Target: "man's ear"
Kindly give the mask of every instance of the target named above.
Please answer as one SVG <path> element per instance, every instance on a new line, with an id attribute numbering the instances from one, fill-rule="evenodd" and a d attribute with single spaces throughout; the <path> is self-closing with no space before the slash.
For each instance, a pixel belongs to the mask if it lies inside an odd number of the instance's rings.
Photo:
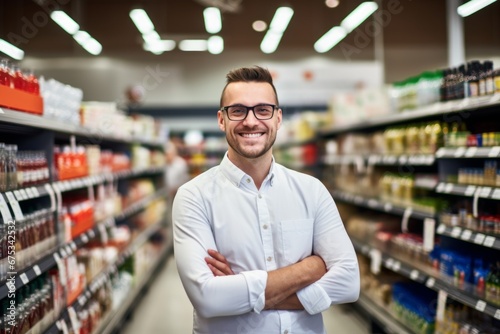
<path id="1" fill-rule="evenodd" d="M 217 112 L 218 124 L 221 131 L 225 132 L 225 122 L 224 115 L 223 111 L 220 110 Z"/>

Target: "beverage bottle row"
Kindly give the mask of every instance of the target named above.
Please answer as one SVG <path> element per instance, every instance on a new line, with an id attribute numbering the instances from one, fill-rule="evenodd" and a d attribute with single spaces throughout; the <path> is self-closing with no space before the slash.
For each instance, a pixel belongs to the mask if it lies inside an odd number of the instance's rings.
<path id="1" fill-rule="evenodd" d="M 36 95 L 40 95 L 40 87 L 38 79 L 32 71 L 23 70 L 16 64 L 12 64 L 6 59 L 0 59 L 0 85 L 6 86 L 15 89 L 19 90 Z"/>
<path id="2" fill-rule="evenodd" d="M 0 143 L 0 192 L 14 190 L 18 188 L 36 185 L 45 183 L 49 181 L 49 168 L 47 159 L 44 151 L 18 151 L 17 145 L 9 145 L 4 143 Z"/>
<path id="3" fill-rule="evenodd" d="M 482 62 L 475 60 L 453 68 L 448 68 L 443 71 L 443 80 L 440 89 L 441 101 L 447 101 L 480 96 L 490 95 L 495 93 L 493 62 L 489 60 Z"/>

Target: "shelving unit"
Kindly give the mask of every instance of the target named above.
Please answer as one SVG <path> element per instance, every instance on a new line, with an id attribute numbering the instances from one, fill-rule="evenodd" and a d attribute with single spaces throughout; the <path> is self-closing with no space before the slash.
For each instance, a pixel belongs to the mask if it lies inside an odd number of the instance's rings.
<path id="1" fill-rule="evenodd" d="M 0 282 L 0 301 L 9 297 L 9 293 L 35 282 L 37 278 L 53 269 L 60 269 L 61 261 L 75 254 L 80 249 L 100 239 L 108 237 L 107 230 L 129 222 L 153 203 L 164 202 L 166 207 L 168 193 L 164 184 L 165 165 L 160 165 L 144 168 L 135 168 L 113 172 L 109 172 L 64 180 L 56 180 L 53 172 L 50 173 L 50 181 L 45 183 L 0 193 L 0 207 L 3 219 L 23 220 L 23 210 L 32 203 L 40 203 L 53 214 L 57 237 L 57 246 L 48 254 L 31 264 L 14 272 L 15 280 Z M 69 142 L 70 136 L 74 136 L 76 141 L 94 145 L 102 145 L 109 150 L 115 148 L 119 151 L 131 150 L 132 146 L 140 146 L 163 151 L 163 140 L 133 136 L 128 138 L 114 135 L 105 131 L 90 129 L 6 108 L 0 108 L 0 131 L 6 135 L 1 140 L 17 144 L 21 150 L 37 150 L 45 152 L 49 166 L 53 166 L 54 144 L 63 141 Z M 57 320 L 48 329 L 44 329 L 46 333 L 63 333 L 76 324 L 75 316 L 93 295 L 118 269 L 125 261 L 136 253 L 140 247 L 158 233 L 162 235 L 162 244 L 157 257 L 151 265 L 149 271 L 143 275 L 143 279 L 137 282 L 119 308 L 109 313 L 102 321 L 99 328 L 93 333 L 111 333 L 120 322 L 149 283 L 165 259 L 172 251 L 172 241 L 166 217 L 162 217 L 159 221 L 135 233 L 132 241 L 119 254 L 116 260 L 95 276 L 77 296 L 73 303 L 63 306 L 62 313 L 56 316 Z M 120 212 L 96 222 L 92 227 L 74 237 L 68 242 L 62 242 L 60 229 L 63 225 L 60 219 L 63 198 L 75 193 L 94 193 L 94 187 L 110 185 L 115 187 L 126 194 L 129 183 L 137 179 L 149 179 L 155 188 L 153 192 L 129 202 Z"/>
<path id="2" fill-rule="evenodd" d="M 500 159 L 500 146 L 491 147 L 441 147 L 432 154 L 389 154 L 348 152 L 344 154 L 328 154 L 320 158 L 324 164 L 323 181 L 329 187 L 333 198 L 339 203 L 343 203 L 370 217 L 370 211 L 402 217 L 402 221 L 412 218 L 421 229 L 420 233 L 424 233 L 424 220 L 431 219 L 437 222 L 430 233 L 442 238 L 441 242 L 459 249 L 464 247 L 463 242 L 471 247 L 482 247 L 485 254 L 493 254 L 498 259 L 500 247 L 499 236 L 463 226 L 451 226 L 440 222 L 442 211 L 421 210 L 399 198 L 395 202 L 380 196 L 368 195 L 360 189 L 349 191 L 336 188 L 332 182 L 333 176 L 329 172 L 347 168 L 353 165 L 355 173 L 361 174 L 378 169 L 381 175 L 388 170 L 395 174 L 403 174 L 399 168 L 406 167 L 405 172 L 416 173 L 420 168 L 426 173 L 433 172 L 439 178 L 434 182 L 416 185 L 435 196 L 440 196 L 452 203 L 462 200 L 469 201 L 476 215 L 481 209 L 477 201 L 490 201 L 488 208 L 492 209 L 498 206 L 496 201 L 500 199 L 500 188 L 492 186 L 473 184 L 461 184 L 451 180 L 463 162 L 477 167 L 484 159 Z M 485 297 L 485 290 L 480 290 L 469 283 L 457 283 L 455 279 L 444 274 L 430 266 L 405 256 L 385 245 L 351 236 L 356 252 L 370 261 L 372 274 L 378 275 L 381 268 L 397 274 L 404 279 L 418 283 L 445 296 L 444 300 L 437 300 L 438 308 L 443 308 L 447 298 L 467 306 L 494 319 L 500 319 L 500 305 Z M 364 120 L 358 123 L 340 126 L 319 132 L 317 142 L 324 142 L 349 134 L 375 133 L 394 126 L 403 127 L 407 124 L 423 121 L 462 122 L 473 127 L 476 131 L 494 115 L 500 105 L 500 93 L 496 95 L 435 104 L 416 110 Z M 363 294 L 356 305 L 390 333 L 413 333 L 414 331 L 405 327 L 389 312 L 383 312 L 367 295 Z M 493 131 L 491 125 L 486 132 Z"/>

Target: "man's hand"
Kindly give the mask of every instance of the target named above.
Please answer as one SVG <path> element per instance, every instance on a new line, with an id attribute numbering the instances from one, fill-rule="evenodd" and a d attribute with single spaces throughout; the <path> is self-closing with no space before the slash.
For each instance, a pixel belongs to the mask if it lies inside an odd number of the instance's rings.
<path id="1" fill-rule="evenodd" d="M 205 260 L 208 266 L 214 275 L 214 276 L 218 276 L 235 275 L 231 268 L 227 260 L 223 255 L 216 251 L 208 248 L 208 254 L 211 257 L 206 257 Z"/>

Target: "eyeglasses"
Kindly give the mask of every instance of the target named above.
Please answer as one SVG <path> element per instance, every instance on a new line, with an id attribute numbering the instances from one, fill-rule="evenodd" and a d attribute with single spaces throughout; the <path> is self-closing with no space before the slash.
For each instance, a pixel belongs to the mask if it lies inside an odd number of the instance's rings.
<path id="1" fill-rule="evenodd" d="M 226 106 L 221 108 L 221 110 L 226 111 L 228 118 L 233 121 L 241 121 L 245 120 L 248 114 L 249 110 L 252 110 L 256 119 L 261 120 L 267 120 L 272 118 L 274 114 L 274 110 L 278 108 L 278 106 L 270 104 L 259 104 L 251 107 L 240 105 Z"/>

